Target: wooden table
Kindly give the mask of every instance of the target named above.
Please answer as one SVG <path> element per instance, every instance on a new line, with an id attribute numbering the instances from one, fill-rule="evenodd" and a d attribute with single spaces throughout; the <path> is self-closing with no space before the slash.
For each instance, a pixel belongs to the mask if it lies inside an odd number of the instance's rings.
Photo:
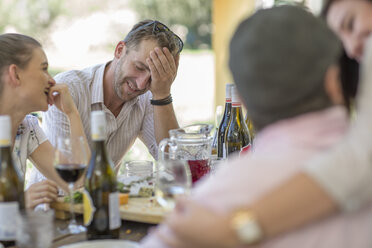
<path id="1" fill-rule="evenodd" d="M 148 233 L 148 229 L 155 226 L 162 221 L 166 213 L 166 211 L 155 202 L 149 198 L 135 198 L 130 197 L 128 203 L 129 204 L 121 205 L 119 209 L 122 222 L 120 233 L 120 239 L 134 241 L 140 241 Z M 55 229 L 54 234 L 53 248 L 68 244 L 86 240 L 86 233 L 75 235 L 70 234 L 68 235 L 61 235 L 57 228 L 64 229 L 68 225 L 69 219 L 67 218 L 69 215 L 70 207 L 69 203 L 64 202 L 63 198 L 59 198 L 58 201 L 51 205 L 56 212 L 56 218 L 54 222 Z M 74 204 L 74 210 L 78 223 L 82 224 L 83 204 Z"/>
<path id="2" fill-rule="evenodd" d="M 124 220 L 121 227 L 120 234 L 120 239 L 125 240 L 136 241 L 140 241 L 148 232 L 149 228 L 156 226 L 155 224 L 142 223 L 138 222 Z M 62 235 L 58 232 L 57 228 L 65 228 L 69 221 L 67 220 L 57 220 L 56 218 L 54 225 L 55 230 L 54 233 L 54 239 L 53 243 L 51 247 L 54 248 L 61 247 L 59 246 L 75 243 L 81 241 L 86 241 L 86 233 L 79 234 L 75 235 L 70 234 L 66 235 Z M 78 216 L 77 219 L 78 223 L 82 224 L 82 216 Z"/>

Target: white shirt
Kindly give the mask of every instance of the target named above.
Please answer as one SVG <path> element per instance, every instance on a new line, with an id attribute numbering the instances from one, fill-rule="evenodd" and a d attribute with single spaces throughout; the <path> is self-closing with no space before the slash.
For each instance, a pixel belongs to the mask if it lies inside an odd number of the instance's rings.
<path id="1" fill-rule="evenodd" d="M 103 77 L 106 64 L 101 64 L 80 70 L 74 70 L 61 73 L 55 77 L 56 83 L 66 83 L 76 105 L 82 121 L 85 133 L 87 137 L 90 147 L 92 148 L 90 112 L 96 110 L 102 110 L 106 113 L 107 129 L 107 137 L 106 146 L 108 152 L 116 167 L 120 164 L 122 158 L 134 143 L 137 137 L 141 139 L 147 147 L 154 158 L 157 159 L 157 146 L 154 129 L 153 110 L 153 106 L 149 103 L 153 94 L 149 91 L 124 104 L 119 114 L 116 118 L 108 108 L 104 105 L 103 88 Z M 50 142 L 55 145 L 57 136 L 70 136 L 70 128 L 68 119 L 65 114 L 60 111 L 53 105 L 43 115 L 42 127 Z"/>
<path id="2" fill-rule="evenodd" d="M 42 129 L 40 128 L 37 117 L 31 115 L 27 115 L 18 128 L 13 149 L 13 156 L 15 163 L 24 178 L 26 172 L 27 162 L 27 158 L 37 149 L 39 145 L 46 141 L 47 139 Z M 26 190 L 32 183 L 36 182 L 27 175 L 26 182 Z"/>

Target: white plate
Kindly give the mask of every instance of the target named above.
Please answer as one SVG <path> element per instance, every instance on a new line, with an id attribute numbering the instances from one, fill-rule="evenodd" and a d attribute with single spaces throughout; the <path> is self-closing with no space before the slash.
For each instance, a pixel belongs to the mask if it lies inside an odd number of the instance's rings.
<path id="1" fill-rule="evenodd" d="M 120 240 L 104 240 L 100 241 L 99 240 L 95 241 L 88 241 L 80 242 L 68 245 L 62 246 L 59 248 L 109 248 L 107 247 L 114 248 L 137 248 L 139 247 L 138 243 L 130 241 Z"/>

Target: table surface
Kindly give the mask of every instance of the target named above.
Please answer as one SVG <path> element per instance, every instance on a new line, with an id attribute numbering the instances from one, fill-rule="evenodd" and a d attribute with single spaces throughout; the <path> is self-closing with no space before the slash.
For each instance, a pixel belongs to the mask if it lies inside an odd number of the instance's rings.
<path id="1" fill-rule="evenodd" d="M 129 221 L 122 221 L 122 224 L 120 232 L 120 240 L 140 241 L 148 232 L 149 228 L 156 226 L 155 224 L 151 224 Z M 86 241 L 86 233 L 74 235 L 71 234 L 63 235 L 59 233 L 58 228 L 65 228 L 69 220 L 58 220 L 56 219 L 54 223 L 54 238 L 53 243 L 51 247 L 54 248 L 61 247 L 59 246 L 75 243 L 81 241 Z M 82 220 L 81 216 L 77 216 L 77 220 L 81 225 Z"/>

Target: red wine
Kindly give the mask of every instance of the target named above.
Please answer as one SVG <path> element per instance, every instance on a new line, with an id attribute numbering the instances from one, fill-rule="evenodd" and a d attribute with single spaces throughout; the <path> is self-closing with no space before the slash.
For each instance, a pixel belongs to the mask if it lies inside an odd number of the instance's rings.
<path id="1" fill-rule="evenodd" d="M 192 177 L 192 183 L 194 183 L 197 181 L 206 174 L 209 173 L 210 169 L 209 160 L 207 159 L 203 160 L 188 160 L 188 162 L 190 169 Z"/>
<path id="2" fill-rule="evenodd" d="M 78 164 L 60 164 L 55 166 L 58 173 L 64 181 L 68 183 L 75 182 L 81 177 L 84 172 L 85 166 L 86 165 Z"/>

